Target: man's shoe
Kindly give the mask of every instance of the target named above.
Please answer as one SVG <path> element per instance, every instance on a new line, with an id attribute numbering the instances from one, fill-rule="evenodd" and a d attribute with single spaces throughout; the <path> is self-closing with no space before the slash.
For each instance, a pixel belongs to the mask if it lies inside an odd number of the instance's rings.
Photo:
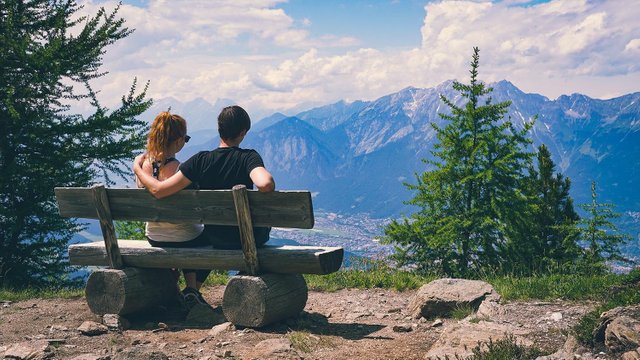
<path id="1" fill-rule="evenodd" d="M 211 307 L 205 300 L 200 292 L 196 289 L 190 287 L 186 287 L 182 292 L 183 297 L 187 308 L 190 309 L 194 307 L 195 305 L 200 304 Z"/>

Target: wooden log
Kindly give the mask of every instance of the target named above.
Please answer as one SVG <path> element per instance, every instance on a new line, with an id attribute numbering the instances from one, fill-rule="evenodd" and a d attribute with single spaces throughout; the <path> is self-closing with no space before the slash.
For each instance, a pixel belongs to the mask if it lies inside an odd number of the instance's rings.
<path id="1" fill-rule="evenodd" d="M 127 220 L 181 223 L 197 223 L 227 225 L 237 225 L 237 219 L 231 190 L 183 190 L 171 196 L 161 199 L 156 199 L 145 189 L 106 188 L 113 220 Z M 314 225 L 314 217 L 311 193 L 307 191 L 277 191 L 266 193 L 255 191 L 248 191 L 253 225 L 261 227 L 282 227 L 311 229 Z M 61 188 L 54 188 L 60 215 L 66 217 L 89 218 L 98 219 L 92 200 L 91 188 Z"/>
<path id="2" fill-rule="evenodd" d="M 251 216 L 247 194 L 247 190 L 245 185 L 235 185 L 232 189 L 233 196 L 238 222 L 240 237 L 244 258 L 246 265 L 247 271 L 249 275 L 256 275 L 259 270 L 259 266 Z"/>
<path id="3" fill-rule="evenodd" d="M 241 250 L 226 250 L 206 248 L 165 248 L 151 247 L 148 242 L 136 240 L 118 240 L 120 252 L 125 263 L 129 266 L 149 268 L 180 268 L 203 269 L 235 270 L 246 271 L 246 264 Z M 339 247 L 295 246 L 288 246 L 265 246 L 258 249 L 258 258 L 262 272 L 278 273 L 328 274 L 339 270 L 343 261 L 344 251 Z M 104 266 L 109 264 L 103 241 L 81 244 L 74 244 L 69 247 L 69 255 L 70 263 L 74 265 L 91 266 Z"/>
<path id="4" fill-rule="evenodd" d="M 118 246 L 118 244 L 107 195 L 106 190 L 103 184 L 97 184 L 92 187 L 93 202 L 94 202 L 99 220 L 103 236 L 110 267 L 114 269 L 122 269 L 124 266 Z"/>
<path id="5" fill-rule="evenodd" d="M 99 315 L 114 314 L 124 315 L 147 310 L 175 299 L 177 290 L 175 280 L 169 269 L 149 269 L 128 267 L 123 269 L 100 269 L 95 271 L 89 276 L 85 292 L 87 302 L 92 312 Z"/>
<path id="6" fill-rule="evenodd" d="M 308 290 L 304 277 L 299 274 L 275 274 L 271 273 L 258 276 L 234 276 L 228 283 L 224 293 L 222 306 L 225 317 L 235 325 L 247 327 L 262 327 L 284 319 L 298 315 L 305 307 L 308 295 Z"/>

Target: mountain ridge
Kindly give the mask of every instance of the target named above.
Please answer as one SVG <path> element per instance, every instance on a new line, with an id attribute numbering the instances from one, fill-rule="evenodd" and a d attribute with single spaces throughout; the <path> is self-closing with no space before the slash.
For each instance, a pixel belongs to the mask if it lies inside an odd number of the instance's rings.
<path id="1" fill-rule="evenodd" d="M 313 201 L 324 210 L 348 213 L 360 211 L 379 217 L 395 216 L 410 209 L 402 203 L 413 196 L 401 183 L 413 180 L 415 174 L 429 169 L 421 160 L 431 158 L 430 151 L 436 139 L 431 123 L 445 124 L 438 114 L 448 109 L 439 97 L 444 96 L 456 103 L 462 100 L 453 88 L 453 81 L 449 80 L 431 88 L 408 87 L 373 100 L 341 101 L 303 111 L 291 116 L 277 113 L 255 122 L 242 147 L 254 148 L 262 154 L 267 168 L 274 173 L 279 188 L 307 188 L 319 195 Z M 640 150 L 640 115 L 640 91 L 609 99 L 594 99 L 582 94 L 562 95 L 553 100 L 539 94 L 525 93 L 507 79 L 486 85 L 493 88 L 492 102 L 512 101 L 508 114 L 515 126 L 520 128 L 538 116 L 530 135 L 534 143 L 530 150 L 543 143 L 548 146 L 559 170 L 573 180 L 572 195 L 578 204 L 589 200 L 589 185 L 592 179 L 597 181 L 602 201 L 612 201 L 619 205 L 619 211 L 640 211 L 640 196 L 633 192 L 640 164 L 635 158 Z M 215 131 L 207 138 L 203 129 L 198 133 L 198 141 L 184 151 L 186 157 L 200 149 L 216 146 L 218 140 Z M 193 117 L 214 119 L 217 113 L 210 107 L 202 106 L 211 112 Z M 191 129 L 192 118 L 185 115 Z"/>

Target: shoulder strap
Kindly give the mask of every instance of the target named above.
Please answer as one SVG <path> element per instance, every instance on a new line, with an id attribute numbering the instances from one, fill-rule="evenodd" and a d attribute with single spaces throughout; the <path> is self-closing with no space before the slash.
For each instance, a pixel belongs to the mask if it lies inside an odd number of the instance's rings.
<path id="1" fill-rule="evenodd" d="M 152 164 L 152 170 L 153 168 L 152 174 L 154 178 L 159 179 L 159 173 L 160 167 L 158 163 L 159 162 L 153 161 Z"/>
<path id="2" fill-rule="evenodd" d="M 152 175 L 157 179 L 159 179 L 160 166 L 160 162 L 158 161 L 154 161 L 153 163 L 152 161 L 152 166 L 153 170 Z M 165 159 L 164 165 L 165 165 L 173 161 L 177 161 L 177 159 L 173 157 L 172 157 Z"/>

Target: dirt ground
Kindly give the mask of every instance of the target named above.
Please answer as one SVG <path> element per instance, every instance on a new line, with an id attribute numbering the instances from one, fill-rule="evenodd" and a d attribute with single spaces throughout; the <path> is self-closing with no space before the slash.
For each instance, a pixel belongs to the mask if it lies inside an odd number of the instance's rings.
<path id="1" fill-rule="evenodd" d="M 124 331 L 112 331 L 96 336 L 83 335 L 76 329 L 86 320 L 100 321 L 88 308 L 83 298 L 73 299 L 38 299 L 9 303 L 0 303 L 0 357 L 12 344 L 42 340 L 49 341 L 48 357 L 58 359 L 71 359 L 84 355 L 83 359 L 156 358 L 148 353 L 154 351 L 167 355 L 169 359 L 215 359 L 220 358 L 255 359 L 271 358 L 288 359 L 424 359 L 426 353 L 446 329 L 457 320 L 444 319 L 441 325 L 433 326 L 433 320 L 416 320 L 408 317 L 407 306 L 415 292 L 400 292 L 379 289 L 367 290 L 348 289 L 332 293 L 310 291 L 305 311 L 300 317 L 259 329 L 239 329 L 233 328 L 216 335 L 210 335 L 210 328 L 190 328 L 166 314 L 153 314 L 131 320 L 131 328 Z M 543 350 L 553 352 L 564 343 L 566 332 L 592 306 L 585 304 L 558 301 L 554 302 L 520 302 L 504 304 L 504 313 L 491 320 L 505 322 L 527 331 L 526 337 Z M 204 297 L 215 307 L 220 306 L 224 287 L 205 288 Z M 282 343 L 291 345 L 289 350 L 282 350 Z M 560 319 L 554 313 L 563 314 Z"/>

